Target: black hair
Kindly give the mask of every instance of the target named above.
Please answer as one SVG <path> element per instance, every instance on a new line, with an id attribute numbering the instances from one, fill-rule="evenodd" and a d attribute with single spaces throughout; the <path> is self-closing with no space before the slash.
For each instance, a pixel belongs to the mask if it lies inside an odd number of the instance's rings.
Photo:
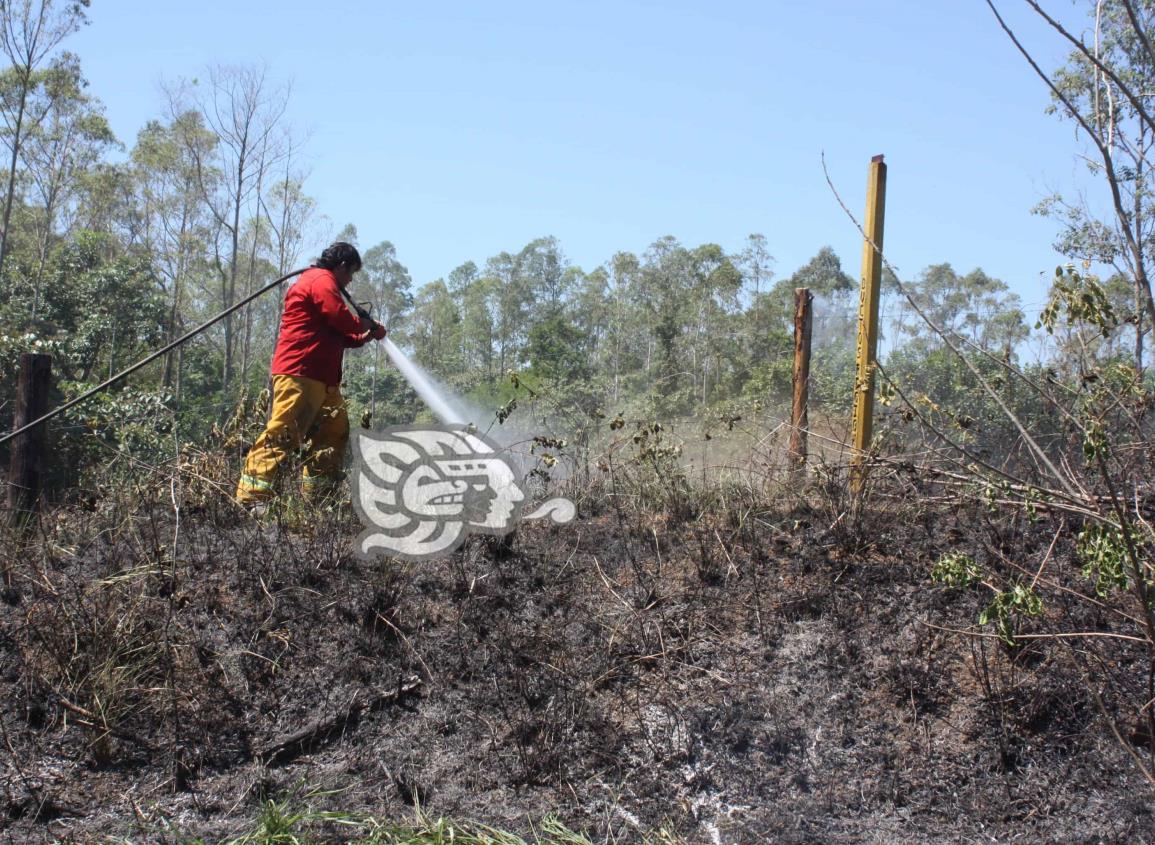
<path id="1" fill-rule="evenodd" d="M 359 270 L 362 265 L 361 256 L 354 246 L 346 242 L 335 242 L 323 251 L 319 259 L 314 263 L 315 267 L 331 270 L 343 265 L 350 267 L 355 270 Z"/>

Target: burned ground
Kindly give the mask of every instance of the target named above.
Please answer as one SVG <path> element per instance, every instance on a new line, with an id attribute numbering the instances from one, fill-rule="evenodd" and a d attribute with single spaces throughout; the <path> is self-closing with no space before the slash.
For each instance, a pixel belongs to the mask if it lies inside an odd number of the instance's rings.
<path id="1" fill-rule="evenodd" d="M 928 511 L 878 502 L 852 524 L 816 506 L 739 503 L 694 512 L 611 506 L 592 496 L 570 526 L 524 525 L 513 540 L 473 539 L 449 560 L 419 564 L 360 561 L 351 550 L 357 526 L 348 516 L 259 522 L 224 511 L 180 512 L 141 503 L 54 510 L 33 537 L 7 537 L 11 582 L 0 611 L 5 761 L 0 769 L 0 842 L 221 841 L 249 829 L 260 802 L 272 796 L 404 820 L 418 802 L 427 812 L 523 831 L 550 812 L 597 841 L 628 842 L 662 826 L 688 842 L 1155 842 L 1152 793 L 1123 745 L 1113 736 L 1091 690 L 1103 688 L 1102 706 L 1126 721 L 1114 702 L 1142 698 L 1146 664 L 1121 641 L 1090 657 L 1056 639 L 1019 639 L 1012 648 L 974 624 L 990 592 L 932 584 L 929 569 L 942 552 L 958 550 L 1034 570 L 1049 551 L 1048 576 L 1077 588 L 1071 540 L 1051 518 L 1004 528 L 978 509 Z M 1118 617 L 1072 594 L 1021 625 L 1020 632 L 1066 628 L 1111 633 Z M 1131 750 L 1149 761 L 1149 739 L 1136 729 Z"/>

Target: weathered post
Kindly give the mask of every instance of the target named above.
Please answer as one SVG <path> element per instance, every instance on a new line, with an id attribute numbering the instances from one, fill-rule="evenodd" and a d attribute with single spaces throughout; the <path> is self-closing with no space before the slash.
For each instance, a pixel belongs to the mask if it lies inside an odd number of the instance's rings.
<path id="1" fill-rule="evenodd" d="M 854 451 L 852 457 L 851 488 L 854 493 L 860 492 L 865 481 L 866 471 L 865 461 L 872 435 L 874 388 L 874 369 L 877 355 L 879 303 L 881 282 L 886 176 L 886 166 L 881 154 L 871 159 L 868 182 L 862 267 L 862 277 L 858 323 L 855 388 L 853 422 Z"/>
<path id="2" fill-rule="evenodd" d="M 808 288 L 796 288 L 795 293 L 792 428 L 789 446 L 789 459 L 792 470 L 799 471 L 804 468 L 807 459 L 808 395 L 812 335 L 812 305 L 813 297 Z"/>
<path id="3" fill-rule="evenodd" d="M 44 459 L 45 425 L 39 425 L 12 440 L 7 502 L 14 521 L 22 522 L 38 511 L 42 488 Z M 21 354 L 14 431 L 44 415 L 47 411 L 52 358 L 48 354 Z"/>

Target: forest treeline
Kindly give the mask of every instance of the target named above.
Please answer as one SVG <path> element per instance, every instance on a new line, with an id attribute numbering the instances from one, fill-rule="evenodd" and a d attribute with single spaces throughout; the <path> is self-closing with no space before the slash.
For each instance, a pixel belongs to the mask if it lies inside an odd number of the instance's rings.
<path id="1" fill-rule="evenodd" d="M 773 403 L 790 390 L 794 289 L 807 286 L 816 296 L 812 401 L 840 415 L 852 402 L 857 280 L 828 246 L 803 266 L 779 273 L 768 238 L 750 234 L 737 251 L 660 236 L 642 255 L 618 251 L 590 270 L 569 263 L 560 242 L 551 236 L 463 264 L 437 280 L 413 280 L 393 243 L 360 244 L 353 224 L 338 231 L 320 213 L 306 186 L 305 140 L 286 120 L 290 89 L 259 66 L 215 66 L 197 80 L 166 83 L 158 115 L 129 140 L 116 138 L 67 38 L 86 21 L 87 3 L 3 4 L 4 48 L 10 64 L 0 75 L 0 133 L 5 143 L 0 279 L 0 424 L 10 425 L 18 355 L 35 350 L 53 354 L 58 400 L 76 395 L 280 275 L 309 263 L 330 239 L 352 239 L 362 251 L 365 267 L 351 288 L 423 367 L 482 407 L 499 408 L 511 397 L 511 372 L 578 412 L 629 413 L 661 418 L 721 413 L 744 403 Z M 1133 272 L 1115 260 L 1116 272 L 1097 288 L 1112 319 L 1110 332 L 1080 324 L 1051 325 L 1042 352 L 1017 294 L 981 269 L 958 272 L 945 260 L 910 279 L 887 281 L 882 367 L 886 381 L 935 410 L 947 405 L 976 420 L 991 397 L 977 390 L 974 370 L 961 365 L 950 348 L 959 344 L 976 355 L 981 373 L 1039 357 L 1033 372 L 1042 379 L 1077 378 L 1106 361 L 1143 365 L 1144 307 Z M 275 291 L 64 420 L 57 436 L 78 430 L 119 444 L 165 437 L 176 427 L 184 437 L 200 437 L 265 386 L 281 300 Z M 418 399 L 372 347 L 348 356 L 345 391 L 357 409 L 373 407 L 376 425 L 406 422 L 426 414 Z M 1052 197 L 1039 211 L 1061 216 L 1065 250 L 1072 260 L 1107 258 L 1108 236 Z M 1060 267 L 1056 291 L 1080 273 Z"/>

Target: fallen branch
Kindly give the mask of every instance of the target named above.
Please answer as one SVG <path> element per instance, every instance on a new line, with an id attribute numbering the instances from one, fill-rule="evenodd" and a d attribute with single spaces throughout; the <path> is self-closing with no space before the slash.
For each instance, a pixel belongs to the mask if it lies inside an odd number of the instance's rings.
<path id="1" fill-rule="evenodd" d="M 336 714 L 316 719 L 304 727 L 281 738 L 257 752 L 255 756 L 267 765 L 284 765 L 297 757 L 326 743 L 337 733 L 356 721 L 364 713 L 371 712 L 391 703 L 396 703 L 422 685 L 421 678 L 413 677 L 406 682 L 399 681 L 396 688 L 387 692 L 376 693 L 364 700 L 353 700 Z"/>
<path id="2" fill-rule="evenodd" d="M 1099 638 L 1115 639 L 1146 644 L 1147 640 L 1134 636 L 1110 632 L 1088 631 L 1074 631 L 1072 632 L 1035 633 L 1015 633 L 1014 640 L 1053 640 Z M 956 634 L 968 637 L 992 639 L 1003 639 L 1000 634 L 982 632 L 971 629 L 962 629 L 934 624 L 924 620 L 919 620 L 923 626 L 943 632 Z"/>

